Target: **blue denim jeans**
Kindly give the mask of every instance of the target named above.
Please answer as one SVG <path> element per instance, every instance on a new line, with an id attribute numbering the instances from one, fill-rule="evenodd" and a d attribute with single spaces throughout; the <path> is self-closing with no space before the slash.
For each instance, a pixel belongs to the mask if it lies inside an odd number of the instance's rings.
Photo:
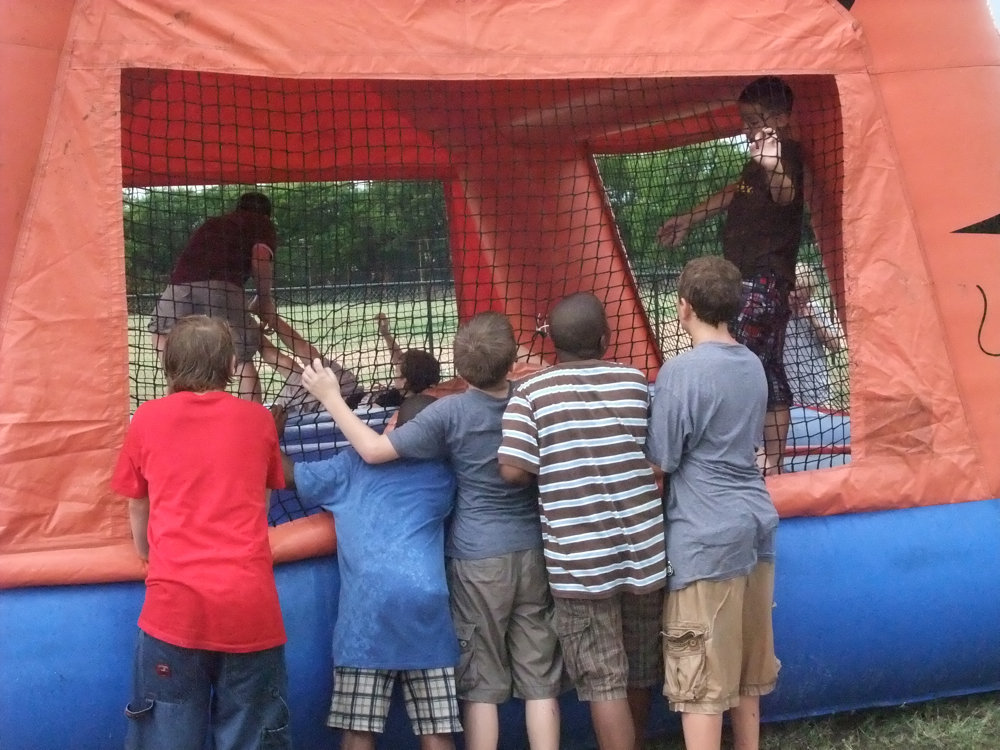
<path id="1" fill-rule="evenodd" d="M 154 638 L 139 630 L 134 659 L 132 697 L 124 712 L 129 720 L 125 750 L 291 750 L 287 703 L 287 680 L 283 646 L 256 652 L 237 654 L 177 647 Z"/>

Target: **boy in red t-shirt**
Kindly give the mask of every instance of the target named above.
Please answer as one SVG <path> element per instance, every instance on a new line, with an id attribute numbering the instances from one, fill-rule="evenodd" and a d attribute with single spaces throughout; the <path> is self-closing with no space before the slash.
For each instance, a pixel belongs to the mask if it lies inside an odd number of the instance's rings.
<path id="1" fill-rule="evenodd" d="M 210 732 L 216 748 L 290 748 L 284 644 L 286 639 L 273 573 L 266 518 L 268 489 L 284 487 L 277 432 L 270 414 L 262 405 L 237 398 L 224 391 L 237 366 L 233 340 L 227 322 L 203 316 L 181 318 L 168 334 L 162 359 L 169 395 L 140 405 L 132 420 L 112 478 L 112 489 L 129 498 L 130 521 L 137 552 L 149 564 L 134 661 L 132 698 L 125 711 L 129 721 L 127 748 L 168 747 L 178 750 L 201 750 Z"/>

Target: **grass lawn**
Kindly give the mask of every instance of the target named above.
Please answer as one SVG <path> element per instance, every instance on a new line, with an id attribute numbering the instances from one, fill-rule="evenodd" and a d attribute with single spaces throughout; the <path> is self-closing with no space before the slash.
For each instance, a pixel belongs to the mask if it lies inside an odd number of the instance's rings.
<path id="1" fill-rule="evenodd" d="M 997 750 L 1000 746 L 1000 693 L 995 692 L 958 698 L 943 699 L 891 708 L 870 709 L 804 720 L 767 724 L 762 727 L 760 750 Z M 647 743 L 647 750 L 684 750 L 680 736 L 664 738 Z M 733 747 L 727 730 L 723 748 Z"/>

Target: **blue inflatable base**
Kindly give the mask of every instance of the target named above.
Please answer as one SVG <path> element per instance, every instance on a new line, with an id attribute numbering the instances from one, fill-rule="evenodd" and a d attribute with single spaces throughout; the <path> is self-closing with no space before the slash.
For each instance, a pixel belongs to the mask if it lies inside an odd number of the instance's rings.
<path id="1" fill-rule="evenodd" d="M 779 526 L 775 621 L 777 651 L 783 663 L 777 691 L 762 702 L 765 721 L 786 719 L 1000 689 L 1000 597 L 996 596 L 996 571 L 1000 569 L 1000 499 L 945 506 L 784 521 Z M 132 648 L 144 587 L 139 583 L 0 590 L 0 746 L 5 750 L 106 750 L 122 746 Z M 293 734 L 298 749 L 315 750 L 338 747 L 336 735 L 324 726 L 331 685 L 330 639 L 340 581 L 334 557 L 278 566 L 276 574 L 287 631 Z M 569 695 L 562 701 L 564 748 L 594 747 L 587 708 Z M 502 748 L 526 748 L 522 707 L 514 700 L 502 709 Z M 417 748 L 398 700 L 382 748 Z M 679 725 L 660 699 L 656 702 L 649 730 L 652 735 L 676 731 Z"/>

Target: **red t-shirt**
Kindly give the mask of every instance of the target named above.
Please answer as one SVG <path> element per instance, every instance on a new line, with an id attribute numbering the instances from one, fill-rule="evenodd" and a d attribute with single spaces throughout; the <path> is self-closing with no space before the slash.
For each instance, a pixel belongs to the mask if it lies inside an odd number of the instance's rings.
<path id="1" fill-rule="evenodd" d="M 274 251 L 277 245 L 276 231 L 270 217 L 249 211 L 237 210 L 224 215 L 210 218 L 195 230 L 178 260 L 171 277 L 171 284 L 211 281 L 223 281 L 242 287 L 252 274 L 252 248 L 262 242 Z"/>
<path id="2" fill-rule="evenodd" d="M 263 650 L 283 644 L 286 640 L 274 578 L 265 501 L 265 488 L 282 488 L 284 484 L 277 434 L 271 414 L 262 406 L 219 391 L 203 393 L 182 392 L 145 403 L 135 412 L 112 478 L 112 489 L 130 498 L 150 497 L 148 536 L 150 551 L 145 600 L 138 624 L 147 634 L 180 647 L 238 653 Z"/>

